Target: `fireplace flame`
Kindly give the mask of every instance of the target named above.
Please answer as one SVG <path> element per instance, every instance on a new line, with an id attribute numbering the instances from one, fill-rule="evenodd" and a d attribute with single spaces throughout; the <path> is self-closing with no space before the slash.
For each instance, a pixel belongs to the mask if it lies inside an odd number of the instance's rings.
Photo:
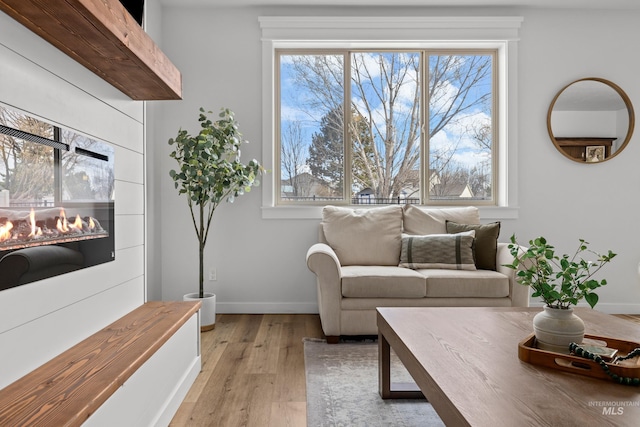
<path id="1" fill-rule="evenodd" d="M 63 225 L 62 222 L 60 218 L 58 218 L 56 224 L 56 229 L 59 231 L 65 233 L 63 232 L 67 231 Z"/>
<path id="2" fill-rule="evenodd" d="M 64 243 L 73 241 L 100 238 L 108 236 L 108 231 L 103 229 L 98 219 L 88 215 L 83 217 L 80 213 L 75 214 L 68 219 L 64 208 L 56 208 L 54 212 L 59 211 L 59 215 L 48 213 L 43 216 L 42 211 L 37 211 L 32 208 L 28 214 L 24 212 L 14 218 L 8 217 L 2 214 L 0 224 L 0 258 L 3 248 L 17 249 L 45 244 L 58 243 Z"/>
<path id="3" fill-rule="evenodd" d="M 73 229 L 82 230 L 82 221 L 79 214 L 78 214 L 75 219 L 74 223 L 70 224 L 69 223 L 69 227 Z"/>
<path id="4" fill-rule="evenodd" d="M 11 231 L 13 228 L 13 223 L 9 220 L 7 223 L 1 226 L 0 227 L 0 242 L 2 242 L 10 239 L 11 237 Z"/>
<path id="5" fill-rule="evenodd" d="M 63 233 L 67 233 L 69 230 L 68 224 L 66 216 L 64 209 L 60 209 L 60 216 L 57 221 L 56 226 L 57 230 Z"/>
<path id="6" fill-rule="evenodd" d="M 31 228 L 31 231 L 28 237 L 34 237 L 41 236 L 42 232 L 41 228 L 36 225 L 35 214 L 35 212 L 33 208 L 30 210 L 29 220 Z"/>
<path id="7" fill-rule="evenodd" d="M 65 234 L 72 233 L 90 232 L 96 230 L 96 225 L 92 217 L 88 217 L 88 223 L 83 221 L 79 214 L 77 214 L 73 223 L 69 222 L 66 216 L 64 209 L 61 209 L 59 218 L 57 220 L 56 225 L 56 229 L 61 233 Z"/>

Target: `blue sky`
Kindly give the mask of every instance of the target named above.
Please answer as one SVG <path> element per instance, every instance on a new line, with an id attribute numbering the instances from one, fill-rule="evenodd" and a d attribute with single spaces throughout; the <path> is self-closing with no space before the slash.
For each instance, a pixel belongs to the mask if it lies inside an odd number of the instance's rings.
<path id="1" fill-rule="evenodd" d="M 468 134 L 467 129 L 481 122 L 491 125 L 491 116 L 477 108 L 460 114 L 446 127 L 432 138 L 430 142 L 432 149 L 442 149 L 452 146 L 458 146 L 453 159 L 461 165 L 472 166 L 483 160 L 490 160 L 490 153 L 481 153 L 473 140 Z M 281 77 L 281 111 L 283 130 L 290 121 L 300 121 L 306 143 L 310 144 L 312 134 L 318 131 L 320 120 L 327 110 L 318 108 L 311 111 L 304 105 L 310 100 L 309 93 L 295 84 L 291 58 L 283 56 L 280 73 Z M 396 117 L 408 112 L 414 101 L 414 94 L 419 76 L 414 73 L 405 77 L 395 103 Z M 380 123 L 384 122 L 385 112 L 374 91 L 381 91 L 381 86 L 367 85 L 365 89 L 366 97 L 373 118 Z M 440 98 L 431 100 L 431 107 L 436 109 L 448 107 L 451 102 L 451 95 L 457 91 L 456 81 L 445 81 L 439 88 Z M 380 67 L 378 63 L 378 52 L 367 55 L 362 55 L 360 65 L 365 67 L 374 81 L 380 77 Z M 490 74 L 477 84 L 478 91 L 470 91 L 468 99 L 472 99 L 492 86 Z M 366 111 L 363 99 L 356 90 L 352 90 L 352 103 L 361 111 Z M 412 56 L 415 61 L 419 58 L 419 53 L 413 52 L 398 56 L 406 63 Z M 387 60 L 391 55 L 383 55 Z"/>

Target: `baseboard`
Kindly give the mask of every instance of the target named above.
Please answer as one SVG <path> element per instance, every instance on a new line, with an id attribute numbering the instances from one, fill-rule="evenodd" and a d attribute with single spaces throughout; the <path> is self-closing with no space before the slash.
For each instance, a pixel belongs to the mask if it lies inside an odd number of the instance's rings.
<path id="1" fill-rule="evenodd" d="M 220 314 L 317 314 L 319 311 L 317 302 L 301 302 L 297 303 L 279 302 L 222 302 L 218 301 L 216 311 Z"/>
<path id="2" fill-rule="evenodd" d="M 604 303 L 600 302 L 596 305 L 595 309 L 601 312 L 609 314 L 640 314 L 640 304 L 632 304 L 610 303 Z M 544 304 L 537 301 L 532 301 L 530 304 L 531 307 L 542 307 Z M 581 302 L 577 307 L 584 307 L 589 308 L 588 304 Z"/>
<path id="3" fill-rule="evenodd" d="M 320 312 L 316 302 L 285 303 L 263 302 L 217 302 L 217 313 L 225 314 L 316 314 Z M 601 303 L 596 304 L 596 310 L 609 314 L 640 314 L 640 304 Z M 541 307 L 544 305 L 537 301 L 530 301 L 530 307 Z M 580 303 L 578 307 L 590 307 L 585 303 Z"/>
<path id="4" fill-rule="evenodd" d="M 640 304 L 627 304 L 605 303 L 598 303 L 595 308 L 597 310 L 605 313 L 612 314 L 640 314 Z"/>

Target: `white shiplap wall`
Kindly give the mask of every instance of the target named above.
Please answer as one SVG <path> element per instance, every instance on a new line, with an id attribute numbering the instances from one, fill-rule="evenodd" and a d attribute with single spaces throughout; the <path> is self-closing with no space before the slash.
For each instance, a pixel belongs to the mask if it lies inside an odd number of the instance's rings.
<path id="1" fill-rule="evenodd" d="M 116 199 L 115 231 L 116 261 L 0 292 L 0 389 L 141 304 L 145 301 L 144 248 L 144 103 L 133 101 L 0 11 L 0 103 L 111 144 L 115 150 Z"/>

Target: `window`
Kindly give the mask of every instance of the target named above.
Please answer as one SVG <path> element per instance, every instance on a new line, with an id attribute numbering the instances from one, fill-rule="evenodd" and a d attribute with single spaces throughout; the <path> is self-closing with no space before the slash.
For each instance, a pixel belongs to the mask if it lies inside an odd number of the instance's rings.
<path id="1" fill-rule="evenodd" d="M 515 38 L 522 18 L 269 18 L 260 19 L 263 30 L 263 63 L 269 72 L 264 75 L 265 103 L 264 161 L 272 171 L 272 181 L 263 191 L 264 207 L 309 206 L 331 204 L 374 204 L 411 203 L 429 205 L 471 204 L 489 207 L 507 207 L 515 202 L 515 159 L 508 164 L 510 146 L 515 148 L 515 126 L 508 127 L 506 117 L 515 117 L 515 94 L 508 91 L 509 85 L 515 82 Z"/>
<path id="2" fill-rule="evenodd" d="M 277 55 L 279 82 L 280 133 L 276 137 L 280 155 L 280 202 L 343 202 L 359 204 L 422 203 L 429 201 L 463 201 L 492 202 L 494 135 L 493 116 L 495 51 L 452 52 L 422 51 L 349 51 L 329 53 L 300 53 L 278 50 Z"/>

